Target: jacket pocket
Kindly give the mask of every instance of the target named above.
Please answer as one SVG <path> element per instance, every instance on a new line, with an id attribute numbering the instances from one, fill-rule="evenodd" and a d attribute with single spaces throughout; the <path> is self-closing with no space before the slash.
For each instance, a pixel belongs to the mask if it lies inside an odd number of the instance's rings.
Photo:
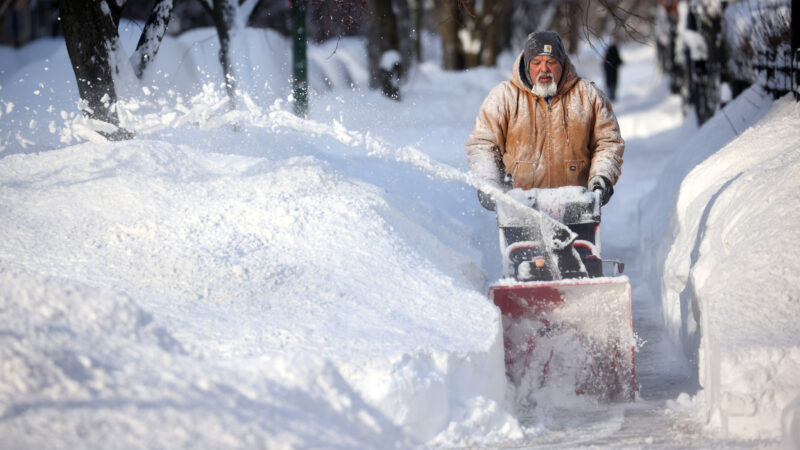
<path id="1" fill-rule="evenodd" d="M 564 160 L 564 169 L 565 183 L 562 185 L 570 185 L 585 186 L 588 182 L 588 172 L 589 166 L 586 160 Z"/>
<path id="2" fill-rule="evenodd" d="M 529 189 L 533 187 L 537 165 L 537 161 L 527 161 L 515 160 L 513 164 L 512 169 L 510 172 L 514 180 L 513 186 L 525 189 Z"/>

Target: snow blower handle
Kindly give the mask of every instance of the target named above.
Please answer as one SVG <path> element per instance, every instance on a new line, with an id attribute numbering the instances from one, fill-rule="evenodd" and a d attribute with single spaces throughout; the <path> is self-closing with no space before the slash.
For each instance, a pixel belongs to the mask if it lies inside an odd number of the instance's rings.
<path id="1" fill-rule="evenodd" d="M 590 179 L 587 187 L 594 192 L 600 190 L 601 194 L 601 204 L 604 205 L 609 201 L 614 192 L 613 185 L 609 179 L 602 175 L 595 175 Z"/>
<path id="2" fill-rule="evenodd" d="M 603 190 L 601 187 L 596 187 L 592 192 L 594 200 L 593 203 L 593 217 L 601 217 L 601 210 Z"/>

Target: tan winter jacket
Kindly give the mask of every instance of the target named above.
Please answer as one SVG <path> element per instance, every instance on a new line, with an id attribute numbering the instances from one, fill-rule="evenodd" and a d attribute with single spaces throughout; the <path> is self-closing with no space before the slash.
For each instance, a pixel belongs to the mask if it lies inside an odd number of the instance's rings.
<path id="1" fill-rule="evenodd" d="M 548 105 L 545 99 L 533 94 L 523 81 L 522 52 L 514 64 L 511 80 L 503 83 L 494 88 L 483 102 L 472 132 L 466 144 L 469 166 L 472 173 L 487 180 L 500 181 L 501 170 L 513 175 L 514 187 L 526 189 L 535 188 L 550 188 L 571 185 L 586 186 L 591 177 L 602 174 L 615 184 L 620 174 L 624 147 L 618 124 L 609 101 L 592 83 L 580 78 L 567 56 L 557 92 Z"/>

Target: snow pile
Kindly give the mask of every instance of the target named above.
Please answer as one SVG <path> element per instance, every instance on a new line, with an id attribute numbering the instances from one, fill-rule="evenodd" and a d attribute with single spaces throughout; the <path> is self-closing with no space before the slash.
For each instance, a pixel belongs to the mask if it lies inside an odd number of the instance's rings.
<path id="1" fill-rule="evenodd" d="M 796 223 L 800 223 L 800 199 L 797 195 L 800 177 L 800 125 L 800 107 L 788 97 L 776 102 L 762 120 L 715 153 L 708 136 L 725 137 L 717 128 L 736 125 L 730 116 L 741 115 L 754 123 L 763 113 L 763 106 L 753 110 L 752 105 L 772 104 L 770 99 L 752 89 L 719 114 L 682 148 L 679 164 L 692 169 L 682 181 L 661 252 L 666 249 L 661 290 L 664 315 L 669 333 L 696 368 L 710 422 L 729 436 L 753 438 L 775 438 L 782 434 L 782 417 L 794 417 L 795 435 L 797 427 L 797 405 L 800 398 L 800 337 L 795 329 L 800 315 L 800 256 L 792 249 L 800 237 Z M 714 153 L 695 167 L 690 161 L 710 151 Z M 671 170 L 659 186 L 665 186 L 676 172 Z"/>
<path id="2" fill-rule="evenodd" d="M 669 212 L 673 209 L 683 181 L 690 171 L 763 117 L 771 107 L 773 102 L 770 96 L 760 89 L 752 88 L 743 92 L 720 112 L 707 121 L 698 131 L 690 127 L 689 122 L 682 127 L 691 129 L 677 130 L 677 135 L 667 136 L 667 140 L 678 140 L 678 149 L 669 158 L 661 172 L 652 174 L 656 177 L 655 185 L 648 195 L 642 200 L 639 209 L 642 234 L 640 249 L 649 275 L 647 278 L 652 284 L 651 288 L 655 291 L 661 291 L 662 267 L 677 230 L 678 223 L 668 217 Z M 668 332 L 674 332 L 676 327 L 668 327 Z M 672 334 L 676 343 L 679 339 L 677 334 Z"/>
<path id="3" fill-rule="evenodd" d="M 310 49 L 315 93 L 312 114 L 323 121 L 296 119 L 280 90 L 288 70 L 286 40 L 269 31 L 250 30 L 249 43 L 260 47 L 259 76 L 264 89 L 246 98 L 241 110 L 227 111 L 214 45 L 215 35 L 205 29 L 165 41 L 147 84 L 117 105 L 122 122 L 137 133 L 137 140 L 108 144 L 97 133 L 97 126 L 76 112 L 74 82 L 63 42 L 45 40 L 35 48 L 39 56 L 17 71 L 0 70 L 4 111 L 0 119 L 0 237 L 0 295 L 4 301 L 4 348 L 2 433 L 23 447 L 56 441 L 91 447 L 123 434 L 121 445 L 239 447 L 299 446 L 370 447 L 490 443 L 518 439 L 524 434 L 507 403 L 500 316 L 485 296 L 481 254 L 472 247 L 475 215 L 464 216 L 465 205 L 474 203 L 473 190 L 446 180 L 466 181 L 466 173 L 428 157 L 436 153 L 462 164 L 461 135 L 435 136 L 448 125 L 438 126 L 425 153 L 415 146 L 421 134 L 383 134 L 381 139 L 343 124 L 349 122 L 377 130 L 381 123 L 416 120 L 448 104 L 448 96 L 430 98 L 423 113 L 403 109 L 379 94 L 345 90 L 321 99 L 327 73 L 340 88 L 366 74 L 362 42 L 343 40 L 332 58 L 335 42 Z M 461 110 L 472 116 L 481 99 L 469 97 Z M 81 409 L 81 414 L 62 414 L 66 408 Z M 410 95 L 411 105 L 427 94 Z M 457 90 L 466 80 L 449 84 Z"/>
<path id="4" fill-rule="evenodd" d="M 4 448 L 136 448 L 258 448 L 312 447 L 350 448 L 361 446 L 392 448 L 412 445 L 402 431 L 372 407 L 364 403 L 331 363 L 307 353 L 281 356 L 264 355 L 247 359 L 218 360 L 195 357 L 153 316 L 124 294 L 68 280 L 5 267 L 0 270 L 0 318 L 4 325 L 0 340 L 0 398 Z"/>
<path id="5" fill-rule="evenodd" d="M 29 391 L 12 393 L 5 404 L 18 409 L 23 404 L 48 400 L 48 388 L 61 393 L 60 401 L 84 401 L 87 408 L 100 408 L 107 393 L 94 377 L 69 371 L 126 366 L 169 367 L 181 374 L 183 364 L 214 376 L 217 360 L 234 367 L 268 356 L 311 355 L 320 358 L 329 376 L 346 378 L 344 400 L 348 406 L 364 399 L 421 443 L 429 440 L 451 425 L 456 426 L 476 401 L 494 414 L 485 413 L 487 432 L 517 423 L 503 410 L 505 386 L 499 314 L 456 268 L 473 265 L 392 207 L 375 187 L 345 178 L 311 155 L 282 155 L 278 148 L 258 158 L 210 153 L 156 141 L 138 140 L 115 144 L 84 144 L 38 154 L 9 156 L 0 160 L 0 192 L 5 200 L 0 229 L 3 266 L 31 277 L 26 288 L 35 289 L 39 278 L 53 274 L 131 296 L 138 312 L 127 315 L 122 323 L 141 321 L 129 315 L 147 316 L 167 330 L 142 339 L 160 347 L 140 349 L 146 358 L 161 356 L 161 338 L 182 355 L 182 361 L 139 362 L 124 352 L 87 353 L 79 341 L 52 351 L 77 355 L 64 367 L 47 347 L 21 357 L 21 365 L 53 368 L 55 379 Z M 121 334 L 119 348 L 144 325 L 118 329 L 118 318 L 113 313 L 92 317 L 81 330 L 66 329 L 64 336 L 88 334 L 98 339 L 105 334 Z M 9 313 L 26 325 L 9 333 L 12 342 L 53 325 L 34 308 Z M 94 302 L 91 289 L 80 289 L 63 300 L 57 291 L 43 300 L 57 299 L 65 321 L 80 323 L 86 311 L 69 307 L 74 302 Z M 143 396 L 183 395 L 160 382 L 140 380 Z M 30 370 L 9 370 L 4 385 L 24 383 Z M 436 267 L 437 256 L 420 252 L 442 251 L 452 263 L 443 270 Z M 87 423 L 78 418 L 67 421 L 68 435 Z M 277 402 L 271 413 L 282 416 L 284 406 Z M 246 379 L 237 388 L 259 390 Z M 4 284 L 1 292 L 26 292 Z M 28 302 L 12 293 L 6 302 Z M 262 428 L 263 439 L 278 438 Z M 173 418 L 172 424 L 187 420 L 186 416 Z"/>

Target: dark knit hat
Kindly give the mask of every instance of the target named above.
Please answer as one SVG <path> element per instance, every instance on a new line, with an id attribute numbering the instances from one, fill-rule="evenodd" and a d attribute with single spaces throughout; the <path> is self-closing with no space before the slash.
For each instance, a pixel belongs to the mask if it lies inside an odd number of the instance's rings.
<path id="1" fill-rule="evenodd" d="M 563 68 L 565 61 L 566 52 L 560 36 L 556 33 L 551 31 L 538 31 L 530 34 L 527 39 L 524 51 L 525 67 L 527 68 L 531 60 L 536 56 L 545 55 L 550 56 L 558 60 Z"/>

